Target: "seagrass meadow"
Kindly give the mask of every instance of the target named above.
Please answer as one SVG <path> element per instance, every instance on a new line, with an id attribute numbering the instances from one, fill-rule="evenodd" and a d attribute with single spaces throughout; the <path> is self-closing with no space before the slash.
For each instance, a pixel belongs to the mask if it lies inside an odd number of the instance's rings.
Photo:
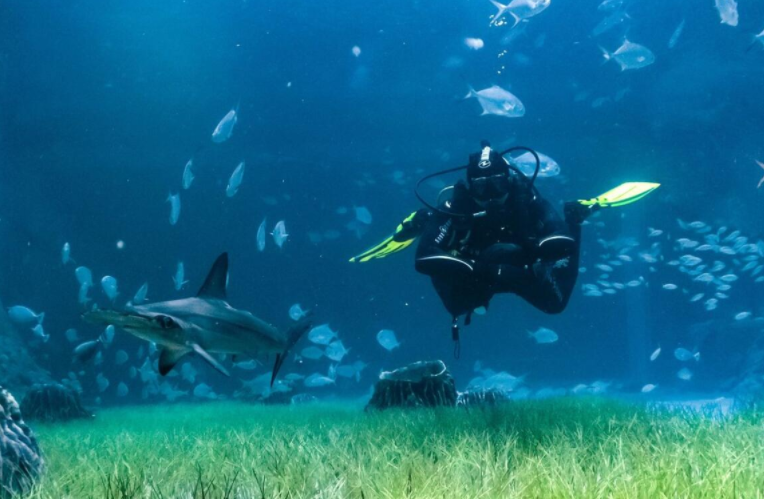
<path id="1" fill-rule="evenodd" d="M 762 497 L 764 488 L 763 451 L 764 427 L 761 413 L 754 408 L 723 418 L 707 413 L 593 398 L 560 398 L 547 400 L 515 402 L 492 408 L 364 412 L 358 404 L 318 404 L 302 406 L 257 406 L 228 402 L 163 406 L 136 406 L 102 410 L 94 420 L 36 428 L 47 463 L 47 473 L 32 495 L 36 499 L 89 498 L 449 498 L 684 497 L 703 498 Z"/>

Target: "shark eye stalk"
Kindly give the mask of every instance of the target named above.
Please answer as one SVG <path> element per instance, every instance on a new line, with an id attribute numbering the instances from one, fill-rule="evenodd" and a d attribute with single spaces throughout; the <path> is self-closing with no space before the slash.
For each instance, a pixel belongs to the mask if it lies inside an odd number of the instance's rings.
<path id="1" fill-rule="evenodd" d="M 165 329 L 171 329 L 177 327 L 176 323 L 171 317 L 163 315 L 159 315 L 154 318 L 155 322 L 158 324 L 160 328 Z"/>

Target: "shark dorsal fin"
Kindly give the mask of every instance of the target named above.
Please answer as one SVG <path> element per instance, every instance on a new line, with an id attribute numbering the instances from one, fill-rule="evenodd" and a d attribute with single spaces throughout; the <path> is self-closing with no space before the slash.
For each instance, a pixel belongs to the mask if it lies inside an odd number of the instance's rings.
<path id="1" fill-rule="evenodd" d="M 228 278 L 228 253 L 222 253 L 216 260 L 213 265 L 196 297 L 202 298 L 226 300 L 227 294 L 226 290 Z"/>

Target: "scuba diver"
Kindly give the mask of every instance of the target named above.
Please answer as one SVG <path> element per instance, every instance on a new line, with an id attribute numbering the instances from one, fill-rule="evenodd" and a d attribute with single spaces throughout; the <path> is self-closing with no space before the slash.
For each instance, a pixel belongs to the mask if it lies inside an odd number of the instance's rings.
<path id="1" fill-rule="evenodd" d="M 590 214 L 603 207 L 624 205 L 640 199 L 660 185 L 652 183 L 626 183 L 596 198 L 564 203 L 564 219 L 533 185 L 541 167 L 537 152 L 525 147 L 514 147 L 502 152 L 494 151 L 487 141 L 483 141 L 479 152 L 470 155 L 467 165 L 428 175 L 418 182 L 416 194 L 426 207 L 413 213 L 402 222 L 392 236 L 373 248 L 353 258 L 350 262 L 365 262 L 397 252 L 407 247 L 419 238 L 415 263 L 415 270 L 430 277 L 437 293 L 452 318 L 452 332 L 458 355 L 459 317 L 465 316 L 465 325 L 469 325 L 473 312 L 483 313 L 496 293 L 514 293 L 543 312 L 554 314 L 562 312 L 570 299 L 578 274 L 582 224 Z M 466 178 L 443 190 L 435 207 L 419 196 L 418 188 L 427 179 L 462 169 L 466 169 Z M 532 177 L 528 177 L 503 157 L 514 150 L 528 150 L 536 160 L 536 169 Z M 444 193 L 450 194 L 450 199 L 441 202 Z"/>

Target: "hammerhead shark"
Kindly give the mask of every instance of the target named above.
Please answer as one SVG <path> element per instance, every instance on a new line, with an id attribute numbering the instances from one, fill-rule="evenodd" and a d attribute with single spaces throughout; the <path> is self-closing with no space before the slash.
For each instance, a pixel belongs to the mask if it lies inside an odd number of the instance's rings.
<path id="1" fill-rule="evenodd" d="M 92 324 L 112 325 L 128 332 L 139 338 L 154 342 L 160 350 L 159 373 L 165 376 L 186 354 L 195 353 L 224 375 L 230 375 L 226 368 L 211 354 L 218 353 L 256 357 L 263 354 L 276 353 L 271 380 L 272 385 L 289 350 L 311 326 L 309 319 L 305 317 L 287 331 L 283 332 L 248 312 L 234 308 L 227 303 L 228 255 L 224 253 L 217 258 L 201 288 L 195 297 L 128 307 L 125 311 L 109 310 L 96 310 L 83 314 L 83 319 Z"/>

